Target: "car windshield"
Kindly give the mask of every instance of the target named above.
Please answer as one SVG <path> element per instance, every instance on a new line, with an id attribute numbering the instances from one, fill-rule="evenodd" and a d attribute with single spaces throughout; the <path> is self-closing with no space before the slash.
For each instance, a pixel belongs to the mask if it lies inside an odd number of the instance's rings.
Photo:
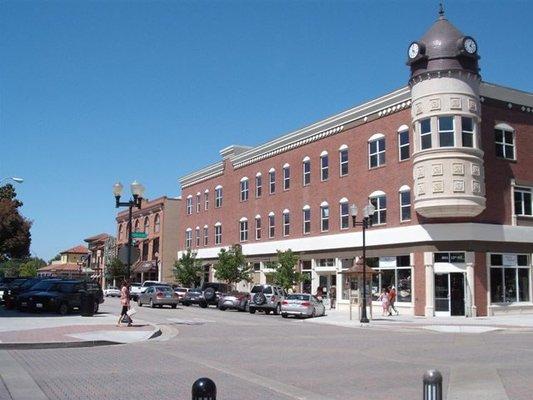
<path id="1" fill-rule="evenodd" d="M 129 286 L 134 287 L 140 287 L 142 286 L 138 283 L 133 283 Z M 113 288 L 117 288 L 115 287 L 110 287 Z"/>
<path id="2" fill-rule="evenodd" d="M 144 284 L 144 288 L 145 287 L 157 286 L 159 284 L 156 282 L 144 282 L 143 286 Z"/>
<path id="3" fill-rule="evenodd" d="M 189 292 L 192 293 L 200 293 L 203 291 L 199 288 L 193 288 L 195 289 L 190 289 Z"/>
<path id="4" fill-rule="evenodd" d="M 310 296 L 305 294 L 290 294 L 287 296 L 287 300 L 297 300 L 308 301 L 310 300 Z"/>
<path id="5" fill-rule="evenodd" d="M 75 284 L 73 283 L 64 283 L 58 285 L 58 291 L 62 293 L 70 293 L 74 292 L 75 286 Z"/>
<path id="6" fill-rule="evenodd" d="M 162 286 L 160 287 L 156 287 L 156 290 L 159 292 L 170 292 L 172 291 L 171 287 L 166 287 Z"/>
<path id="7" fill-rule="evenodd" d="M 27 288 L 31 287 L 40 281 L 38 280 L 40 279 L 33 278 L 35 279 L 30 279 L 24 282 L 19 286 L 22 288 Z"/>
<path id="8" fill-rule="evenodd" d="M 39 290 L 44 291 L 48 290 L 53 287 L 56 283 L 58 281 L 50 281 L 46 280 L 38 283 L 31 289 L 35 290 Z"/>
<path id="9" fill-rule="evenodd" d="M 272 287 L 270 286 L 262 287 L 264 286 L 256 286 L 252 288 L 251 293 L 257 293 L 272 294 Z"/>

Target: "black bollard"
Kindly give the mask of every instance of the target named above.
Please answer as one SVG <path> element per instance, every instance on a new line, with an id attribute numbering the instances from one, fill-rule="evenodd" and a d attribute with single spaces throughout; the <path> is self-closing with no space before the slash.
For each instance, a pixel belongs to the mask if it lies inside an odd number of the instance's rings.
<path id="1" fill-rule="evenodd" d="M 213 380 L 208 378 L 204 377 L 200 378 L 193 383 L 192 390 L 192 400 L 216 400 L 216 386 Z"/>
<path id="2" fill-rule="evenodd" d="M 442 376 L 440 372 L 436 370 L 428 370 L 423 377 L 423 400 L 442 400 Z"/>

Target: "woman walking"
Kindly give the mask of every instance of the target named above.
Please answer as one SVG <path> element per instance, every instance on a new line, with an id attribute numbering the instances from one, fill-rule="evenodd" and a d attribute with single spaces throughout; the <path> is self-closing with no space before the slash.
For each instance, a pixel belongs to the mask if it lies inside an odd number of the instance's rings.
<path id="1" fill-rule="evenodd" d="M 120 300 L 122 307 L 121 313 L 116 326 L 120 326 L 121 321 L 127 316 L 129 322 L 127 326 L 132 326 L 132 321 L 131 317 L 127 313 L 129 309 L 130 300 L 130 296 L 129 283 L 127 280 L 123 280 L 121 285 Z"/>
<path id="2" fill-rule="evenodd" d="M 389 291 L 387 287 L 383 288 L 382 292 L 378 300 L 382 302 L 382 316 L 388 316 L 389 314 L 390 301 L 389 296 Z"/>

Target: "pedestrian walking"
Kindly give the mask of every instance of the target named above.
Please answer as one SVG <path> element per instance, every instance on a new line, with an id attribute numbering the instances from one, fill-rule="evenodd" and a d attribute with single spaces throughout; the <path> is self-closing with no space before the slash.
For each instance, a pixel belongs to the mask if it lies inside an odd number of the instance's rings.
<path id="1" fill-rule="evenodd" d="M 132 318 L 128 315 L 128 311 L 130 307 L 130 296 L 129 281 L 123 279 L 121 286 L 120 296 L 120 300 L 122 307 L 121 312 L 116 326 L 120 326 L 121 321 L 126 317 L 128 321 L 128 326 L 132 326 Z"/>
<path id="2" fill-rule="evenodd" d="M 399 315 L 399 311 L 395 308 L 395 301 L 397 296 L 397 292 L 395 286 L 391 286 L 389 290 L 389 316 L 392 316 L 392 310 L 394 311 L 396 315 Z"/>
<path id="3" fill-rule="evenodd" d="M 388 316 L 389 314 L 389 307 L 390 305 L 388 288 L 384 287 L 381 294 L 378 299 L 378 300 L 382 302 L 382 316 Z"/>
<path id="4" fill-rule="evenodd" d="M 318 286 L 316 293 L 316 296 L 318 300 L 322 300 L 323 298 L 323 291 L 322 286 Z"/>
<path id="5" fill-rule="evenodd" d="M 336 286 L 334 285 L 333 284 L 330 288 L 330 300 L 331 302 L 330 307 L 331 309 L 335 309 L 336 307 Z"/>

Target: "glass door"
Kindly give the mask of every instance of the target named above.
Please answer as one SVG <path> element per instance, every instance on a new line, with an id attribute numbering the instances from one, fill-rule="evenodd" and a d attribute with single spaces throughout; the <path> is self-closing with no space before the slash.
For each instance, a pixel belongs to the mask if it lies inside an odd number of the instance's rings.
<path id="1" fill-rule="evenodd" d="M 435 316 L 450 316 L 450 288 L 449 273 L 444 273 L 442 274 L 435 274 L 434 278 L 435 286 Z"/>

